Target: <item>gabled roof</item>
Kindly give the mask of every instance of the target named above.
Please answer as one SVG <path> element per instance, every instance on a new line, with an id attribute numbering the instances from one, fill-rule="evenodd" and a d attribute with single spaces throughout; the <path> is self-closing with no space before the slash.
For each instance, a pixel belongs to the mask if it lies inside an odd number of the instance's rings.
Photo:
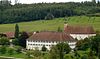
<path id="1" fill-rule="evenodd" d="M 95 32 L 92 26 L 72 26 L 68 25 L 64 28 L 64 32 L 70 34 L 95 34 Z"/>
<path id="2" fill-rule="evenodd" d="M 35 34 L 34 34 L 29 38 L 27 40 L 40 41 L 75 41 L 75 39 L 74 39 L 69 35 L 65 33 L 57 32 L 40 32 Z"/>

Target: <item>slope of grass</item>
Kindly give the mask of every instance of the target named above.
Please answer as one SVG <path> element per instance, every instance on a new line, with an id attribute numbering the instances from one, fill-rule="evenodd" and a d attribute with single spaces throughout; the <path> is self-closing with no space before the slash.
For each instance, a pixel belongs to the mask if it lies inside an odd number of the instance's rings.
<path id="1" fill-rule="evenodd" d="M 25 22 L 18 23 L 20 28 L 20 31 L 29 31 L 27 32 L 34 31 L 42 31 L 46 30 L 53 31 L 57 31 L 57 28 L 60 27 L 61 27 L 63 31 L 64 23 L 64 18 L 56 18 L 53 20 L 41 20 L 37 21 Z M 84 16 L 74 16 L 72 17 L 68 17 L 68 24 L 73 25 L 81 25 L 79 26 L 84 25 L 86 25 L 84 26 L 90 25 L 94 27 L 94 29 L 100 31 L 100 17 L 89 17 L 91 18 Z M 0 24 L 0 30 L 1 34 L 3 32 L 9 32 L 14 31 L 14 28 L 15 24 Z"/>

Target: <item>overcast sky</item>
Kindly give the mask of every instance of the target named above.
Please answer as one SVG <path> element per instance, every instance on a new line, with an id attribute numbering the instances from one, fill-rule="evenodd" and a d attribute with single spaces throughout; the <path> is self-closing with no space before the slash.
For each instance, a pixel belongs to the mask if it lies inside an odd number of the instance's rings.
<path id="1" fill-rule="evenodd" d="M 90 0 L 19 0 L 20 3 L 28 3 L 26 4 L 34 3 L 38 3 L 45 2 L 49 3 L 54 2 L 75 2 L 88 1 L 92 1 Z M 16 0 L 11 0 L 14 5 L 14 1 Z"/>

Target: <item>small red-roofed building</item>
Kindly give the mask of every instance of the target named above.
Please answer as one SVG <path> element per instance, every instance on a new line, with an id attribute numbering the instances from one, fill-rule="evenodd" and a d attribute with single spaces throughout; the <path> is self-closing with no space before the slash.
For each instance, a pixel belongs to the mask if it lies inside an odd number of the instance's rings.
<path id="1" fill-rule="evenodd" d="M 4 33 L 3 33 L 6 37 L 10 39 L 14 39 L 15 37 L 14 38 L 15 32 L 6 32 Z"/>

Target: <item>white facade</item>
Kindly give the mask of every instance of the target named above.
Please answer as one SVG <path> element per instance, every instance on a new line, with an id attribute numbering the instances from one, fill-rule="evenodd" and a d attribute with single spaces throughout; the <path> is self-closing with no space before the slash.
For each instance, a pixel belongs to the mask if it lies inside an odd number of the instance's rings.
<path id="1" fill-rule="evenodd" d="M 40 50 L 42 49 L 43 45 L 45 45 L 45 46 L 49 51 L 52 46 L 58 44 L 56 43 L 61 43 L 58 41 L 36 41 L 28 40 L 26 41 L 27 45 L 26 43 L 26 47 L 28 50 L 32 50 L 33 48 L 33 50 L 37 48 Z M 72 50 L 73 48 L 74 50 L 76 42 L 67 42 Z"/>
<path id="2" fill-rule="evenodd" d="M 79 41 L 80 40 L 93 36 L 97 35 L 95 34 L 69 34 L 75 39 L 76 37 Z"/>

